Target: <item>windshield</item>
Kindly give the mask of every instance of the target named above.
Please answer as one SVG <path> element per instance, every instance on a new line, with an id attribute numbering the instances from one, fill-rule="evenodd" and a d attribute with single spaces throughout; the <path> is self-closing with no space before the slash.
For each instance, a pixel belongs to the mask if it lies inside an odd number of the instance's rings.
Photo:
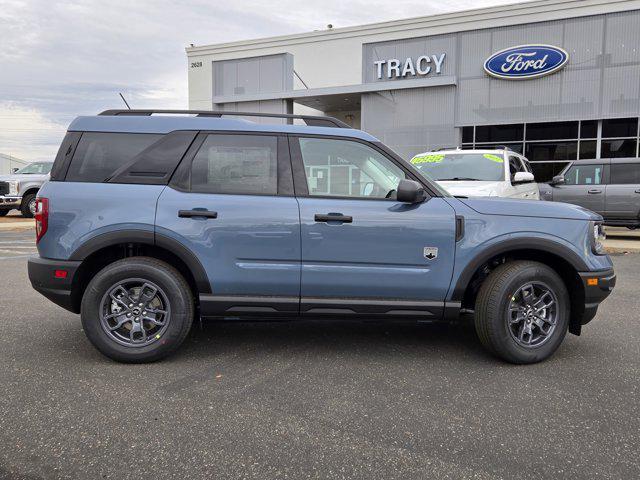
<path id="1" fill-rule="evenodd" d="M 49 162 L 36 162 L 38 163 L 33 163 L 26 166 L 16 172 L 18 174 L 47 174 L 51 171 L 53 163 Z"/>
<path id="2" fill-rule="evenodd" d="M 425 153 L 417 155 L 411 159 L 410 163 L 423 174 L 437 181 L 505 181 L 504 159 L 501 155 L 488 153 L 450 153 L 444 154 L 436 153 Z"/>

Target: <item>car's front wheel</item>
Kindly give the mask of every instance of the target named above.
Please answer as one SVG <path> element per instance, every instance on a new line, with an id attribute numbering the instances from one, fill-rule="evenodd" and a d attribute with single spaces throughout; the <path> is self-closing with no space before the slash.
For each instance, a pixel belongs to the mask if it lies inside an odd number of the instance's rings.
<path id="1" fill-rule="evenodd" d="M 531 261 L 512 261 L 504 264 L 492 271 L 481 287 L 476 300 L 475 313 L 475 326 L 480 341 L 486 348 L 499 357 L 509 362 L 521 364 L 539 362 L 553 354 L 565 337 L 569 322 L 570 300 L 566 286 L 558 274 L 546 265 Z"/>
<path id="2" fill-rule="evenodd" d="M 81 317 L 85 333 L 94 346 L 105 355 L 119 362 L 137 363 L 154 361 L 169 355 L 183 343 L 192 325 L 194 310 L 193 296 L 188 284 L 176 269 L 164 262 L 149 257 L 133 257 L 117 261 L 107 266 L 95 275 L 87 287 L 82 300 Z"/>
<path id="3" fill-rule="evenodd" d="M 8 214 L 10 210 L 4 209 L 0 209 L 0 217 L 3 217 L 7 215 Z"/>

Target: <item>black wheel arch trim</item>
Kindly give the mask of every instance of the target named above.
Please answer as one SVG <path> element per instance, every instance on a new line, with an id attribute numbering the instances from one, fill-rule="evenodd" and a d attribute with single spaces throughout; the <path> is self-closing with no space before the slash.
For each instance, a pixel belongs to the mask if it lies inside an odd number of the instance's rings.
<path id="1" fill-rule="evenodd" d="M 502 254 L 520 250 L 537 250 L 544 253 L 550 253 L 562 258 L 570 264 L 577 272 L 588 271 L 589 267 L 580 256 L 567 247 L 553 240 L 538 238 L 534 239 L 512 238 L 495 244 L 485 249 L 470 261 L 459 276 L 452 293 L 451 297 L 451 301 L 462 301 L 467 287 L 473 276 L 481 266 L 492 258 Z"/>
<path id="2" fill-rule="evenodd" d="M 95 236 L 74 251 L 69 258 L 69 260 L 76 261 L 82 261 L 92 254 L 104 248 L 120 244 L 135 243 L 159 247 L 169 251 L 182 260 L 189 269 L 194 278 L 199 293 L 211 293 L 211 288 L 208 276 L 200 261 L 194 253 L 178 240 L 169 237 L 149 230 L 135 229 L 128 229 L 108 232 Z"/>

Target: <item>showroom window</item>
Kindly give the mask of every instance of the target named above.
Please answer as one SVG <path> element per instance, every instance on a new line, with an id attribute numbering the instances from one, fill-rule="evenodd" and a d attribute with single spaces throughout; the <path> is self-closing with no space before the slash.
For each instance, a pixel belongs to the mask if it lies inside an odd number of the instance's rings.
<path id="1" fill-rule="evenodd" d="M 618 119 L 572 121 L 476 126 L 467 126 L 462 128 L 462 149 L 489 149 L 505 146 L 516 152 L 523 154 L 533 163 L 534 172 L 538 181 L 546 181 L 558 173 L 571 161 L 583 159 L 639 157 L 639 118 L 623 118 Z"/>
<path id="2" fill-rule="evenodd" d="M 601 158 L 625 158 L 637 156 L 638 132 L 638 118 L 629 118 L 627 119 L 611 119 L 602 121 L 602 127 Z"/>

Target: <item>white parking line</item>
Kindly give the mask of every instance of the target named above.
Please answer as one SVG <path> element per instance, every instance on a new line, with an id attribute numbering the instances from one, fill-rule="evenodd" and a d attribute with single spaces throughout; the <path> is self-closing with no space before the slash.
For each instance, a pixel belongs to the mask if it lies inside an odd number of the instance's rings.
<path id="1" fill-rule="evenodd" d="M 0 257 L 0 260 L 20 259 L 25 259 L 30 257 L 33 255 L 13 255 L 15 256 L 4 257 Z"/>
<path id="2" fill-rule="evenodd" d="M 23 251 L 19 251 L 3 249 L 0 249 L 0 254 L 18 255 L 22 255 L 26 253 L 35 253 L 38 251 L 36 250 L 32 250 L 27 252 Z"/>

